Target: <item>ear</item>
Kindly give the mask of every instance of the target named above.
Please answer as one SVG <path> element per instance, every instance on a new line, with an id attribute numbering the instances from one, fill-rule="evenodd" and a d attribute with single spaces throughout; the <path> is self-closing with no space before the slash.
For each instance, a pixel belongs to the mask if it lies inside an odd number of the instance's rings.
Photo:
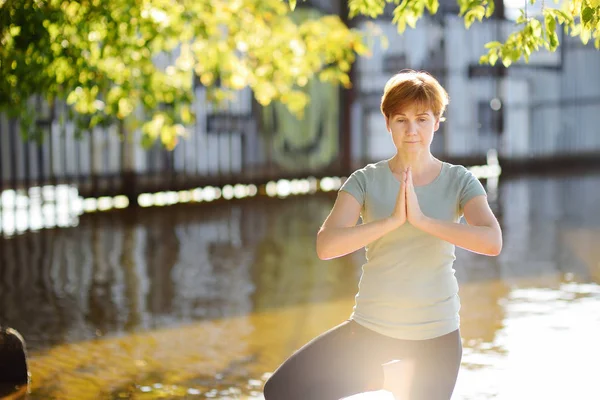
<path id="1" fill-rule="evenodd" d="M 391 133 L 390 122 L 390 118 L 386 117 L 385 118 L 386 128 L 389 133 Z"/>
<path id="2" fill-rule="evenodd" d="M 440 120 L 441 119 L 437 118 L 435 123 L 433 131 L 436 132 L 438 131 L 440 124 Z"/>

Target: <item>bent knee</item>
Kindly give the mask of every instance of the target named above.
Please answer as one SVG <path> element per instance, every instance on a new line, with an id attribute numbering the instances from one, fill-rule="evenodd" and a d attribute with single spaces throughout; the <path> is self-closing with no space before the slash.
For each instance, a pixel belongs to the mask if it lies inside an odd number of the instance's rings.
<path id="1" fill-rule="evenodd" d="M 275 375 L 271 375 L 273 376 L 269 377 L 263 386 L 263 393 L 265 400 L 274 400 L 281 399 L 281 393 L 278 393 L 277 386 L 277 379 Z"/>
<path id="2" fill-rule="evenodd" d="M 303 388 L 298 386 L 299 382 L 293 379 L 286 378 L 285 374 L 275 372 L 271 377 L 269 377 L 263 386 L 263 394 L 265 400 L 308 400 L 302 394 Z"/>

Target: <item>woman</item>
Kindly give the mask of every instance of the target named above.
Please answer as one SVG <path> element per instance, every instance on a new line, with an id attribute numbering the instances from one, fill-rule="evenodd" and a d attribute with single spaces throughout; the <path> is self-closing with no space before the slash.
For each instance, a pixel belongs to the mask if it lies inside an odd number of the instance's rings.
<path id="1" fill-rule="evenodd" d="M 357 393 L 383 389 L 383 364 L 399 359 L 410 368 L 410 380 L 405 375 L 403 391 L 409 400 L 447 400 L 451 398 L 461 361 L 462 349 L 459 327 L 459 307 L 458 286 L 453 267 L 455 246 L 484 255 L 497 256 L 502 248 L 501 229 L 488 204 L 484 187 L 465 167 L 440 161 L 431 154 L 430 146 L 448 102 L 448 95 L 438 81 L 426 72 L 404 71 L 390 78 L 385 87 L 380 107 L 397 153 L 390 159 L 371 164 L 354 172 L 341 188 L 333 208 L 317 235 L 317 254 L 323 260 L 340 257 L 366 246 L 366 258 L 353 312 L 349 320 L 314 339 L 296 352 L 277 369 L 264 386 L 265 400 L 337 400 Z M 467 225 L 458 222 L 464 214 Z M 363 222 L 357 225 L 360 216 Z"/>

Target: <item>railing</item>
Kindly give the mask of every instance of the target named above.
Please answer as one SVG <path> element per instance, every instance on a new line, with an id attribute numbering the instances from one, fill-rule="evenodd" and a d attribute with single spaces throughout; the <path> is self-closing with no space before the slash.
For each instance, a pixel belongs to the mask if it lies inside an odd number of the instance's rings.
<path id="1" fill-rule="evenodd" d="M 343 154 L 339 150 L 339 89 L 323 84 L 316 88 L 317 93 L 304 121 L 298 121 L 282 106 L 276 105 L 264 108 L 255 104 L 249 91 L 240 91 L 235 99 L 219 107 L 207 102 L 204 88 L 197 88 L 195 107 L 197 119 L 187 138 L 182 139 L 173 151 L 165 150 L 159 143 L 147 150 L 140 146 L 140 132 L 133 132 L 125 140 L 121 140 L 116 127 L 96 128 L 77 137 L 73 123 L 61 117 L 65 112 L 65 107 L 57 103 L 55 115 L 44 127 L 41 143 L 21 141 L 18 121 L 0 116 L 0 190 L 29 188 L 63 184 L 76 186 L 85 196 L 125 195 L 131 198 L 145 192 L 187 189 L 199 186 L 245 183 L 262 183 L 283 177 L 289 178 L 326 175 L 339 170 Z"/>

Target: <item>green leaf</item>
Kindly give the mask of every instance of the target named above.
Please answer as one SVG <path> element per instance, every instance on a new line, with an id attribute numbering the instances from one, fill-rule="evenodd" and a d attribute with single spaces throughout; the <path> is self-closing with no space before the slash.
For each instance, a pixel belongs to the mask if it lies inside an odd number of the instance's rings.
<path id="1" fill-rule="evenodd" d="M 501 47 L 502 45 L 503 44 L 497 41 L 493 41 L 488 43 L 483 46 L 488 49 L 492 49 Z"/>
<path id="2" fill-rule="evenodd" d="M 554 52 L 557 48 L 559 44 L 558 36 L 556 33 L 552 33 L 549 37 L 550 48 L 549 50 Z"/>
<path id="3" fill-rule="evenodd" d="M 589 41 L 591 37 L 591 33 L 590 30 L 589 30 L 584 27 L 581 28 L 580 36 L 579 34 L 581 40 L 583 44 L 587 44 Z"/>
<path id="4" fill-rule="evenodd" d="M 427 0 L 427 8 L 432 15 L 437 13 L 437 12 L 439 8 L 439 0 Z"/>
<path id="5" fill-rule="evenodd" d="M 21 27 L 19 26 L 11 25 L 9 29 L 9 35 L 13 37 L 19 36 L 19 35 L 21 31 Z"/>
<path id="6" fill-rule="evenodd" d="M 592 21 L 593 18 L 595 13 L 595 10 L 589 7 L 584 7 L 581 13 L 582 20 L 584 24 L 587 24 Z"/>
<path id="7" fill-rule="evenodd" d="M 350 19 L 360 14 L 367 16 L 371 18 L 375 18 L 382 14 L 383 14 L 386 3 L 386 0 L 348 0 L 349 13 Z"/>
<path id="8" fill-rule="evenodd" d="M 556 21 L 554 17 L 548 14 L 545 17 L 545 21 L 546 29 L 548 32 L 548 34 L 554 33 L 556 30 Z"/>
<path id="9" fill-rule="evenodd" d="M 494 0 L 488 0 L 488 4 L 486 10 L 486 14 L 484 15 L 488 18 L 490 18 L 493 14 L 495 10 L 495 5 Z M 499 0 L 502 1 L 504 0 Z"/>

